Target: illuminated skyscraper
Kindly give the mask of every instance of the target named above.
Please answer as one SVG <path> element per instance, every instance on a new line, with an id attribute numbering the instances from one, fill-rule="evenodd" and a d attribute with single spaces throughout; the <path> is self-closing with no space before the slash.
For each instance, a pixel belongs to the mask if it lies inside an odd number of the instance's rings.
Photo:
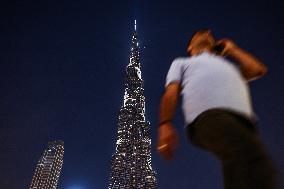
<path id="1" fill-rule="evenodd" d="M 63 141 L 53 141 L 55 142 L 50 142 L 48 143 L 48 147 L 44 152 L 42 156 L 39 160 L 33 177 L 32 182 L 29 189 L 56 189 L 58 182 L 61 170 L 63 163 L 64 145 Z"/>
<path id="2" fill-rule="evenodd" d="M 118 135 L 116 145 L 116 150 L 112 157 L 111 164 L 111 168 L 109 184 L 109 189 L 153 189 L 157 188 L 156 174 L 153 170 L 151 164 L 151 151 L 150 128 L 150 123 L 145 118 L 145 102 L 143 81 L 141 76 L 140 53 L 139 43 L 137 38 L 136 21 L 135 22 L 135 30 L 132 37 L 129 63 L 126 68 L 126 79 L 125 86 L 124 103 L 120 110 L 118 122 Z"/>

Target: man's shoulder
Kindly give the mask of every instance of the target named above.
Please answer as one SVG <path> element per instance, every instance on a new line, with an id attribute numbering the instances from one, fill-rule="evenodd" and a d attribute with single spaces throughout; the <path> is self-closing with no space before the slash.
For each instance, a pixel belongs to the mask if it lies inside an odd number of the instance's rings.
<path id="1" fill-rule="evenodd" d="M 189 62 L 193 60 L 197 60 L 201 58 L 210 58 L 215 57 L 217 56 L 211 53 L 205 52 L 202 53 L 197 55 L 191 56 L 186 56 L 178 57 L 173 60 L 173 62 Z"/>
<path id="2" fill-rule="evenodd" d="M 173 63 L 183 63 L 189 61 L 191 61 L 189 60 L 193 57 L 179 57 L 175 58 L 172 62 Z"/>

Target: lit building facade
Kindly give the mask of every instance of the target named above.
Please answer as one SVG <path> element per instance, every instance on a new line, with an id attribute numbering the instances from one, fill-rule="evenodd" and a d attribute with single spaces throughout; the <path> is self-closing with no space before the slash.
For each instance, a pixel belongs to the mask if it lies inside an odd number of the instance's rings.
<path id="1" fill-rule="evenodd" d="M 150 127 L 150 123 L 145 118 L 145 108 L 144 85 L 141 75 L 140 55 L 140 51 L 136 28 L 136 20 L 135 22 L 135 30 L 132 37 L 129 63 L 126 68 L 126 79 L 125 86 L 124 103 L 120 110 L 118 122 L 118 133 L 116 145 L 116 150 L 112 157 L 111 164 L 111 169 L 108 189 L 157 189 L 156 173 L 153 170 L 151 164 L 151 150 Z"/>
<path id="2" fill-rule="evenodd" d="M 64 148 L 64 144 L 63 141 L 53 141 L 55 142 L 50 142 L 48 143 L 48 147 L 44 152 L 42 156 L 39 160 L 33 177 L 32 182 L 29 189 L 56 189 L 58 184 L 59 178 L 63 163 Z"/>

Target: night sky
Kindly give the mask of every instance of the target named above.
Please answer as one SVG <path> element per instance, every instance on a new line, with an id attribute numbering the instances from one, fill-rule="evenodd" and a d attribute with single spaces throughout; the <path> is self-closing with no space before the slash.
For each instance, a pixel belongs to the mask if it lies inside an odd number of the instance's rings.
<path id="1" fill-rule="evenodd" d="M 282 1 L 217 1 L 207 0 L 161 1 L 157 0 L 117 1 L 66 1 L 53 0 L 39 1 L 15 1 L 0 2 L 0 189 L 23 189 L 29 186 L 38 160 L 47 146 L 48 141 L 62 139 L 65 143 L 64 163 L 58 189 L 100 189 L 107 188 L 110 168 L 110 159 L 115 149 L 118 111 L 123 102 L 125 69 L 128 62 L 134 19 L 137 19 L 139 36 L 143 48 L 141 57 L 142 61 L 142 76 L 145 82 L 146 110 L 146 118 L 151 122 L 152 152 L 152 164 L 157 173 L 158 185 L 160 189 L 223 189 L 220 167 L 215 158 L 187 143 L 184 135 L 182 114 L 179 108 L 175 122 L 180 134 L 181 145 L 173 161 L 167 162 L 158 156 L 155 149 L 156 143 L 159 101 L 164 89 L 164 82 L 167 71 L 173 59 L 179 56 L 186 56 L 186 48 L 191 35 L 200 28 L 211 28 L 217 39 L 229 37 L 242 47 L 254 54 L 268 66 L 269 72 L 265 77 L 250 84 L 254 107 L 260 121 L 259 126 L 262 138 L 275 162 L 279 170 L 284 170 L 284 63 L 283 59 L 284 51 L 284 7 Z"/>

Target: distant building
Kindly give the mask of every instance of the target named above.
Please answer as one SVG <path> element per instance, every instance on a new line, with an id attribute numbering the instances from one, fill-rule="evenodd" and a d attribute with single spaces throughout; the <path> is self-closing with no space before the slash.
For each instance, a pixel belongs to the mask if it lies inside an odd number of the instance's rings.
<path id="1" fill-rule="evenodd" d="M 111 164 L 111 169 L 108 189 L 156 189 L 157 187 L 156 172 L 152 169 L 151 160 L 151 150 L 150 127 L 150 123 L 145 118 L 145 105 L 144 86 L 144 82 L 141 76 L 140 54 L 140 50 L 136 28 L 136 20 L 135 22 L 135 30 L 132 37 L 130 58 L 129 63 L 126 68 L 126 79 L 125 86 L 124 103 L 120 110 L 118 122 L 118 132 L 116 146 L 116 150 L 112 157 Z"/>
<path id="2" fill-rule="evenodd" d="M 61 170 L 63 163 L 64 145 L 63 141 L 53 141 L 55 142 L 50 142 L 48 143 L 48 147 L 44 152 L 42 156 L 39 160 L 33 177 L 32 182 L 29 189 L 56 189 L 58 183 Z"/>

